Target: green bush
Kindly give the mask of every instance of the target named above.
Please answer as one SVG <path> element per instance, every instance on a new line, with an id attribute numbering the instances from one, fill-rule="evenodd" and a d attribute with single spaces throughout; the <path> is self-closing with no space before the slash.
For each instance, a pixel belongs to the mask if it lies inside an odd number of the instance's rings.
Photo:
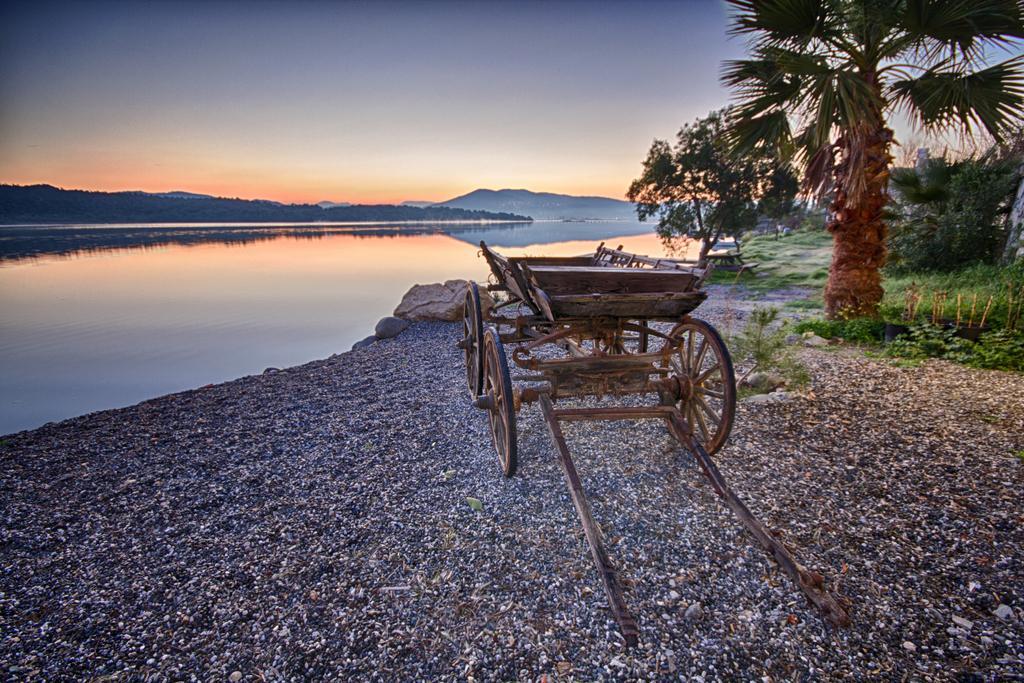
<path id="1" fill-rule="evenodd" d="M 999 330 L 983 334 L 976 343 L 957 336 L 954 329 L 919 323 L 911 327 L 909 335 L 898 338 L 886 347 L 886 355 L 913 360 L 922 360 L 928 358 L 942 358 L 977 368 L 1024 371 L 1024 331 Z"/>
<path id="2" fill-rule="evenodd" d="M 896 169 L 892 177 L 892 184 L 898 199 L 890 210 L 889 262 L 891 269 L 906 271 L 951 271 L 976 263 L 996 263 L 1006 239 L 1005 215 L 1008 211 L 1019 179 L 1016 161 L 990 161 L 982 159 L 969 159 L 953 163 L 933 158 L 920 173 L 915 169 Z"/>
<path id="3" fill-rule="evenodd" d="M 971 345 L 970 355 L 963 359 L 955 359 L 973 367 L 993 369 L 1024 371 L 1024 333 L 1011 331 L 1005 329 L 987 333 L 981 336 L 978 343 Z"/>
<path id="4" fill-rule="evenodd" d="M 825 339 L 841 338 L 847 341 L 862 343 L 877 343 L 882 340 L 884 333 L 884 323 L 879 321 L 866 318 L 857 318 L 846 320 L 829 320 L 818 318 L 803 319 L 795 325 L 794 330 L 799 333 L 812 332 Z"/>
<path id="5" fill-rule="evenodd" d="M 824 232 L 826 227 L 826 218 L 823 214 L 817 213 L 810 213 L 803 217 L 797 229 L 801 231 L 813 231 Z"/>
<path id="6" fill-rule="evenodd" d="M 765 308 L 756 307 L 752 312 L 742 332 L 731 339 L 731 344 L 738 357 L 751 360 L 753 364 L 747 375 L 757 370 L 763 372 L 776 371 L 785 378 L 788 386 L 802 386 L 808 384 L 810 377 L 806 370 L 793 356 L 792 349 L 785 343 L 785 338 L 789 332 L 788 320 L 777 325 L 779 310 L 773 307 Z"/>

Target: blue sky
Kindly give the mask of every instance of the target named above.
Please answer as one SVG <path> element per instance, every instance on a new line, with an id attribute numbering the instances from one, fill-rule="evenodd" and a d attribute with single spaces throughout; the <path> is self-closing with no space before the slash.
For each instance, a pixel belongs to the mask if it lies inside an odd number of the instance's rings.
<path id="1" fill-rule="evenodd" d="M 0 182 L 45 183 L 84 189 L 190 190 L 221 195 L 307 201 L 393 202 L 408 199 L 443 200 L 479 187 L 505 187 L 622 197 L 653 139 L 672 137 L 681 124 L 729 103 L 729 94 L 718 82 L 721 61 L 744 55 L 743 42 L 726 36 L 727 9 L 719 0 L 660 2 L 228 2 L 8 2 L 0 5 Z M 912 135 L 897 121 L 897 138 L 908 142 Z"/>
<path id="2" fill-rule="evenodd" d="M 727 94 L 716 82 L 721 59 L 742 54 L 742 44 L 725 40 L 726 10 L 718 1 L 660 3 L 459 3 L 189 2 L 7 3 L 0 12 L 0 182 L 44 182 L 93 189 L 188 189 L 219 194 L 294 200 L 391 201 L 405 199 L 442 199 L 479 187 L 513 187 L 622 196 L 653 138 L 671 136 L 681 123 L 727 103 Z"/>

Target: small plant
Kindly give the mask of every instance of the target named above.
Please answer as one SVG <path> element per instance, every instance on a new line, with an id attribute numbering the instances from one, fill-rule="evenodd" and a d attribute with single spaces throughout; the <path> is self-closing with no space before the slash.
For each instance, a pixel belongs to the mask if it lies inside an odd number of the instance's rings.
<path id="1" fill-rule="evenodd" d="M 885 354 L 907 360 L 922 360 L 928 358 L 942 358 L 977 368 L 1019 371 L 1024 371 L 1024 333 L 1005 329 L 984 333 L 976 343 L 957 336 L 956 329 L 920 323 L 911 327 L 909 334 L 893 341 L 885 350 Z"/>
<path id="2" fill-rule="evenodd" d="M 773 307 L 765 308 L 757 307 L 752 312 L 742 332 L 731 340 L 738 355 L 749 359 L 753 364 L 737 381 L 737 386 L 742 385 L 747 378 L 756 371 L 767 372 L 774 371 L 780 374 L 789 386 L 802 386 L 807 384 L 810 378 L 806 370 L 793 356 L 791 349 L 786 343 L 785 339 L 789 331 L 786 321 L 777 325 L 779 310 Z"/>
<path id="3" fill-rule="evenodd" d="M 911 326 L 909 333 L 894 340 L 886 349 L 888 355 L 909 359 L 922 360 L 926 358 L 942 358 L 964 351 L 969 342 L 956 336 L 955 331 L 926 323 L 918 323 Z"/>
<path id="4" fill-rule="evenodd" d="M 912 321 L 916 319 L 917 311 L 923 297 L 916 283 L 912 282 L 909 287 L 905 290 L 904 297 L 904 309 L 902 317 L 903 321 Z"/>
<path id="5" fill-rule="evenodd" d="M 841 325 L 841 321 L 818 318 L 810 318 L 799 321 L 793 328 L 796 333 L 803 334 L 809 332 L 826 339 L 831 339 L 840 335 L 839 330 Z"/>
<path id="6" fill-rule="evenodd" d="M 880 321 L 868 318 L 855 318 L 844 321 L 842 337 L 848 341 L 860 343 L 864 343 L 875 344 L 880 342 L 884 335 L 884 324 Z"/>
<path id="7" fill-rule="evenodd" d="M 1003 329 L 990 332 L 982 335 L 977 343 L 970 344 L 968 353 L 952 359 L 970 366 L 979 368 L 1024 371 L 1024 332 Z"/>
<path id="8" fill-rule="evenodd" d="M 868 318 L 855 318 L 844 320 L 829 320 L 818 318 L 810 318 L 798 322 L 794 327 L 794 331 L 800 333 L 811 332 L 825 339 L 840 338 L 851 342 L 873 344 L 880 342 L 884 332 L 884 323 Z"/>
<path id="9" fill-rule="evenodd" d="M 1019 459 L 1023 464 L 1024 462 L 1024 449 L 1017 451 L 1014 454 L 1015 457 Z"/>

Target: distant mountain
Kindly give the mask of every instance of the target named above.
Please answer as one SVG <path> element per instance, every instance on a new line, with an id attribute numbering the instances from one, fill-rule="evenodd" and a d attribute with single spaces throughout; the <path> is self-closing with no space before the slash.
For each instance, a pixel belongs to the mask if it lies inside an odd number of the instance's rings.
<path id="1" fill-rule="evenodd" d="M 201 194 L 177 190 L 163 193 L 141 193 L 151 196 L 178 199 L 210 199 L 215 198 L 211 195 Z"/>
<path id="2" fill-rule="evenodd" d="M 138 192 L 118 192 L 112 193 L 62 189 L 47 185 L 18 186 L 0 184 L 0 224 L 141 223 L 206 222 L 292 222 L 296 223 L 366 221 L 463 221 L 467 220 L 530 221 L 529 216 L 440 206 L 420 207 L 390 205 L 357 205 L 323 208 L 313 204 L 279 204 L 271 201 L 195 197 L 187 199 L 159 196 Z"/>
<path id="3" fill-rule="evenodd" d="M 410 200 L 405 201 L 401 202 L 401 206 L 406 206 L 419 207 L 421 208 L 435 205 L 435 202 L 428 201 Z"/>
<path id="4" fill-rule="evenodd" d="M 322 201 L 317 203 L 317 207 L 318 206 L 324 209 L 327 209 L 339 207 L 345 207 L 352 206 L 352 204 L 347 202 L 342 202 Z"/>
<path id="5" fill-rule="evenodd" d="M 536 219 L 612 219 L 623 220 L 636 219 L 632 203 L 605 197 L 564 195 L 560 194 L 534 192 L 524 189 L 505 189 L 499 190 L 479 189 L 467 194 L 433 205 L 476 210 L 511 212 L 529 215 Z"/>

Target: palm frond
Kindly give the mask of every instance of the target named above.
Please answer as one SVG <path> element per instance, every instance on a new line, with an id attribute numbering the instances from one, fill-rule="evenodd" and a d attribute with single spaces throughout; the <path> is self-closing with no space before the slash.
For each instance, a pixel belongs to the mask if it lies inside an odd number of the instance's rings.
<path id="1" fill-rule="evenodd" d="M 890 185 L 896 189 L 904 202 L 914 205 L 925 205 L 945 202 L 949 196 L 949 184 L 954 174 L 962 167 L 963 163 L 951 162 L 942 157 L 930 159 L 920 168 L 902 168 L 894 169 L 890 176 Z"/>
<path id="2" fill-rule="evenodd" d="M 757 39 L 765 45 L 794 47 L 808 44 L 814 40 L 827 40 L 836 34 L 834 29 L 836 14 L 832 0 L 726 0 L 733 9 L 731 34 L 758 33 Z"/>
<path id="3" fill-rule="evenodd" d="M 792 153 L 792 137 L 789 119 L 784 111 L 777 110 L 754 116 L 744 116 L 735 112 L 730 117 L 726 134 L 726 143 L 735 155 L 745 155 L 758 150 L 767 150 L 773 152 L 780 158 L 785 158 Z"/>
<path id="4" fill-rule="evenodd" d="M 832 184 L 835 162 L 834 148 L 829 143 L 814 150 L 810 149 L 805 150 L 804 155 L 807 159 L 801 189 L 806 196 L 822 196 Z"/>
<path id="5" fill-rule="evenodd" d="M 954 56 L 956 50 L 970 62 L 981 56 L 981 47 L 987 44 L 1007 44 L 1011 38 L 1024 38 L 1024 11 L 1019 0 L 906 0 L 901 21 L 906 43 L 903 47 L 914 46 L 932 53 L 944 49 L 949 56 Z"/>
<path id="6" fill-rule="evenodd" d="M 799 78 L 780 70 L 778 63 L 770 57 L 761 57 L 751 60 L 733 60 L 724 62 L 720 80 L 726 85 L 735 89 L 738 95 L 749 102 L 760 101 L 763 108 L 775 103 L 780 106 L 798 96 L 801 86 Z"/>
<path id="7" fill-rule="evenodd" d="M 936 129 L 957 124 L 967 132 L 973 124 L 981 124 L 997 141 L 1012 127 L 1024 118 L 1024 54 L 996 65 L 971 73 L 960 70 L 929 69 L 919 77 L 896 80 L 889 85 L 890 98 L 913 116 L 927 129 Z"/>

